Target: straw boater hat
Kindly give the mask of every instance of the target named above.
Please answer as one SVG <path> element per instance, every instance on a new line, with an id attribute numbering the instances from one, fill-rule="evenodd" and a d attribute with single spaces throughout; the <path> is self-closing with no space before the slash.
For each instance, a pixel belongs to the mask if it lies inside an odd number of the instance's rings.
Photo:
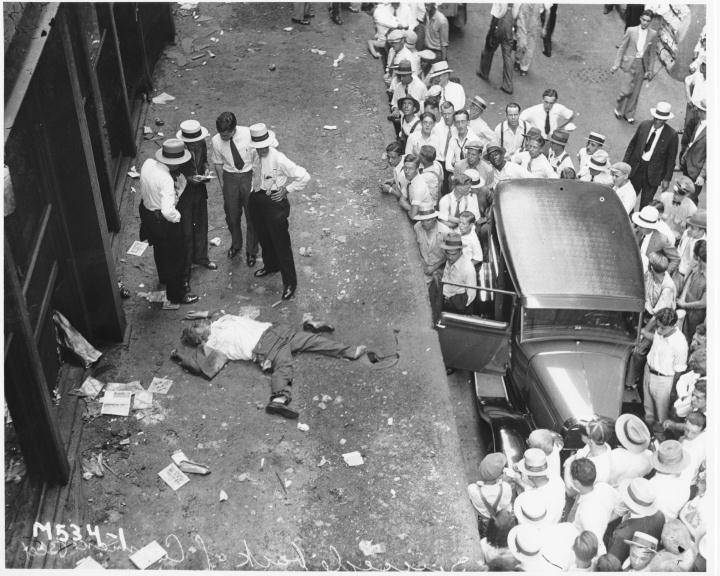
<path id="1" fill-rule="evenodd" d="M 414 98 L 411 96 L 405 96 L 399 99 L 398 100 L 398 108 L 402 109 L 403 103 L 406 101 L 410 101 L 413 105 L 416 113 L 420 110 L 420 105 L 418 101 Z"/>
<path id="2" fill-rule="evenodd" d="M 503 470 L 507 464 L 507 460 L 504 454 L 500 453 L 491 453 L 484 457 L 479 466 L 480 478 L 484 483 L 492 483 L 498 480 L 502 476 Z"/>
<path id="3" fill-rule="evenodd" d="M 568 144 L 569 138 L 569 132 L 565 130 L 559 129 L 555 129 L 552 133 L 549 138 L 550 142 L 564 146 Z"/>
<path id="4" fill-rule="evenodd" d="M 186 120 L 180 123 L 180 130 L 176 133 L 176 137 L 186 142 L 194 142 L 203 140 L 209 135 L 209 131 L 205 128 L 201 126 L 197 120 Z"/>
<path id="5" fill-rule="evenodd" d="M 252 124 L 249 128 L 251 137 L 251 147 L 255 148 L 276 147 L 278 143 L 273 132 L 268 130 L 264 123 Z"/>
<path id="6" fill-rule="evenodd" d="M 436 56 L 435 52 L 432 52 L 434 51 L 427 49 L 425 49 L 418 52 L 417 53 L 418 55 L 422 60 L 431 61 L 435 60 Z"/>
<path id="7" fill-rule="evenodd" d="M 161 148 L 155 154 L 156 160 L 167 165 L 178 165 L 183 164 L 191 158 L 191 154 L 186 150 L 185 143 L 179 139 L 166 139 L 163 143 Z"/>
<path id="8" fill-rule="evenodd" d="M 657 208 L 650 206 L 645 206 L 638 212 L 634 212 L 631 218 L 633 223 L 640 227 L 658 230 L 660 226 L 660 217 Z"/>
<path id="9" fill-rule="evenodd" d="M 450 232 L 445 235 L 440 244 L 441 248 L 445 250 L 462 250 L 463 247 L 461 235 L 456 232 Z"/>
<path id="10" fill-rule="evenodd" d="M 431 79 L 442 75 L 452 73 L 453 69 L 449 68 L 447 61 L 442 60 L 434 63 L 431 68 L 427 76 L 427 79 Z"/>
<path id="11" fill-rule="evenodd" d="M 417 221 L 426 220 L 432 219 L 437 217 L 439 213 L 435 210 L 433 206 L 421 206 L 419 210 L 413 219 Z"/>
<path id="12" fill-rule="evenodd" d="M 525 451 L 523 459 L 518 462 L 517 466 L 521 473 L 527 476 L 542 476 L 547 477 L 549 473 L 548 468 L 547 457 L 544 451 L 538 448 L 530 448 Z"/>
<path id="13" fill-rule="evenodd" d="M 508 547 L 513 556 L 522 563 L 524 567 L 533 567 L 544 564 L 541 556 L 542 536 L 540 530 L 535 526 L 527 524 L 519 524 L 510 530 L 507 537 Z"/>
<path id="14" fill-rule="evenodd" d="M 595 132 L 590 132 L 589 136 L 587 138 L 588 141 L 594 142 L 600 145 L 601 146 L 603 146 L 606 140 L 605 136 L 599 133 Z"/>
<path id="15" fill-rule="evenodd" d="M 442 88 L 438 85 L 433 85 L 428 89 L 427 96 L 429 98 L 440 96 L 442 92 Z"/>
<path id="16" fill-rule="evenodd" d="M 530 524 L 539 526 L 543 524 L 547 523 L 547 507 L 544 501 L 531 491 L 525 491 L 516 497 L 513 507 L 513 511 L 517 519 L 520 524 Z"/>
<path id="17" fill-rule="evenodd" d="M 471 181 L 471 188 L 480 188 L 485 185 L 485 181 L 477 170 L 469 168 L 465 170 L 464 169 L 463 174 L 469 177 Z"/>
<path id="18" fill-rule="evenodd" d="M 637 416 L 633 414 L 626 413 L 619 416 L 616 421 L 614 427 L 616 435 L 620 444 L 630 452 L 637 454 L 643 453 L 648 447 L 650 443 L 650 433 L 644 422 Z"/>
<path id="19" fill-rule="evenodd" d="M 671 110 L 671 104 L 667 102 L 658 102 L 657 106 L 650 109 L 651 114 L 654 118 L 662 120 L 669 120 L 675 117 Z"/>
<path id="20" fill-rule="evenodd" d="M 652 455 L 652 463 L 655 469 L 660 472 L 670 474 L 678 474 L 690 464 L 690 456 L 688 451 L 676 440 L 666 440 L 660 444 L 658 448 Z"/>
<path id="21" fill-rule="evenodd" d="M 597 149 L 592 155 L 589 160 L 589 167 L 595 170 L 602 172 L 608 172 L 610 164 L 608 154 L 605 150 L 601 149 Z"/>
<path id="22" fill-rule="evenodd" d="M 407 75 L 412 74 L 412 68 L 411 64 L 409 60 L 401 60 L 397 65 L 395 69 L 395 75 Z"/>
<path id="23" fill-rule="evenodd" d="M 477 95 L 476 95 L 470 100 L 469 104 L 474 105 L 478 107 L 482 110 L 486 109 L 488 105 L 486 101 L 481 96 Z"/>
<path id="24" fill-rule="evenodd" d="M 648 549 L 653 551 L 657 551 L 658 542 L 657 538 L 643 532 L 637 531 L 633 534 L 632 540 L 624 540 L 624 542 L 630 545 L 633 545 Z"/>
<path id="25" fill-rule="evenodd" d="M 631 512 L 644 516 L 650 516 L 656 513 L 658 509 L 656 505 L 656 494 L 652 484 L 649 480 L 639 477 L 620 485 L 619 490 L 622 500 Z"/>
<path id="26" fill-rule="evenodd" d="M 393 42 L 397 42 L 405 39 L 405 33 L 402 31 L 397 29 L 393 29 L 387 36 L 387 41 L 392 43 Z"/>
<path id="27" fill-rule="evenodd" d="M 687 224 L 700 228 L 707 229 L 707 213 L 705 209 L 698 209 L 695 214 L 687 219 Z"/>
<path id="28" fill-rule="evenodd" d="M 484 160 L 489 160 L 489 156 L 494 152 L 499 152 L 504 157 L 506 150 L 501 146 L 493 144 L 494 145 L 488 145 L 485 149 L 483 156 Z"/>

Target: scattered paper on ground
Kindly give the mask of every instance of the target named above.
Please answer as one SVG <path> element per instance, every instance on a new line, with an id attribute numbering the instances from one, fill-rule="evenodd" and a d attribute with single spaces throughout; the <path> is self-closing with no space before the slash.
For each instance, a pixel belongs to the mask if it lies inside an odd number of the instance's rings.
<path id="1" fill-rule="evenodd" d="M 132 391 L 115 391 L 107 390 L 101 400 L 102 403 L 101 414 L 105 415 L 128 416 L 130 411 L 130 407 L 132 396 Z"/>
<path id="2" fill-rule="evenodd" d="M 164 92 L 159 95 L 152 98 L 152 102 L 156 104 L 164 104 L 175 100 L 175 97 L 165 92 Z"/>
<path id="3" fill-rule="evenodd" d="M 188 459 L 187 457 L 182 450 L 176 450 L 171 456 L 171 457 L 175 464 L 178 464 L 183 461 L 187 461 Z"/>
<path id="4" fill-rule="evenodd" d="M 154 377 L 150 384 L 147 390 L 150 392 L 158 394 L 166 394 L 175 381 L 167 378 L 162 378 Z"/>
<path id="5" fill-rule="evenodd" d="M 132 178 L 138 178 L 140 177 L 140 173 L 138 173 L 134 164 L 128 172 L 128 176 Z"/>
<path id="6" fill-rule="evenodd" d="M 166 299 L 166 290 L 160 291 L 154 291 L 146 293 L 146 298 L 148 302 L 164 302 Z"/>
<path id="7" fill-rule="evenodd" d="M 103 383 L 96 379 L 88 376 L 81 386 L 81 387 L 73 391 L 77 395 L 93 399 L 97 397 L 103 387 Z"/>
<path id="8" fill-rule="evenodd" d="M 304 423 L 298 423 L 297 425 L 297 429 L 301 431 L 305 432 L 309 431 L 309 425 L 308 425 Z"/>
<path id="9" fill-rule="evenodd" d="M 136 565 L 138 569 L 143 570 L 147 568 L 159 560 L 167 554 L 165 550 L 159 545 L 157 541 L 152 541 L 151 543 L 145 546 L 132 555 L 130 556 L 130 560 Z"/>
<path id="10" fill-rule="evenodd" d="M 144 410 L 150 408 L 152 405 L 153 397 L 153 393 L 145 390 L 134 392 L 133 407 L 132 405 L 133 410 Z"/>
<path id="11" fill-rule="evenodd" d="M 103 570 L 105 568 L 90 556 L 84 558 L 77 562 L 75 568 L 78 569 Z"/>
<path id="12" fill-rule="evenodd" d="M 335 125 L 325 125 L 322 127 L 326 130 L 336 130 L 337 128 L 337 126 Z"/>
<path id="13" fill-rule="evenodd" d="M 371 540 L 361 540 L 359 543 L 359 547 L 365 556 L 369 556 L 371 555 L 385 553 L 386 549 L 385 545 L 382 543 L 373 544 Z"/>
<path id="14" fill-rule="evenodd" d="M 343 458 L 349 466 L 361 466 L 364 462 L 362 455 L 357 450 L 353 452 L 343 454 Z"/>
<path id="15" fill-rule="evenodd" d="M 132 392 L 139 391 L 143 391 L 144 389 L 139 380 L 125 383 L 109 382 L 106 386 L 106 391 L 118 392 L 119 391 L 128 391 Z"/>
<path id="16" fill-rule="evenodd" d="M 145 250 L 148 248 L 149 244 L 146 242 L 137 241 L 136 239 L 133 243 L 129 249 L 128 248 L 127 254 L 138 256 L 142 256 Z"/>
<path id="17" fill-rule="evenodd" d="M 345 55 L 341 52 L 337 58 L 333 61 L 333 67 L 337 67 L 339 63 L 340 62 L 344 59 Z"/>
<path id="18" fill-rule="evenodd" d="M 224 490 L 220 490 L 219 495 L 219 501 L 224 501 L 228 500 L 228 496 L 226 492 Z"/>
<path id="19" fill-rule="evenodd" d="M 157 474 L 175 491 L 184 485 L 191 479 L 180 470 L 175 463 L 171 463 Z"/>

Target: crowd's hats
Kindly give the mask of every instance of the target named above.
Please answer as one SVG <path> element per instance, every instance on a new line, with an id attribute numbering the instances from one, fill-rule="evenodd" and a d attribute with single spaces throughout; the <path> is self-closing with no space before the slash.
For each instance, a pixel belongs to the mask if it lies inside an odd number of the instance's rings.
<path id="1" fill-rule="evenodd" d="M 442 88 L 438 85 L 434 85 L 429 88 L 427 93 L 427 97 L 431 98 L 435 97 L 440 96 L 442 92 Z"/>
<path id="2" fill-rule="evenodd" d="M 388 42 L 395 42 L 400 41 L 405 39 L 405 32 L 402 31 L 397 29 L 394 29 L 388 33 L 387 37 L 386 37 Z"/>
<path id="3" fill-rule="evenodd" d="M 695 188 L 694 182 L 688 176 L 682 175 L 677 179 L 676 183 L 680 192 L 684 195 L 694 192 Z"/>
<path id="4" fill-rule="evenodd" d="M 483 156 L 484 160 L 489 160 L 490 155 L 495 152 L 499 152 L 503 157 L 507 151 L 501 146 L 497 145 L 493 144 L 494 145 L 488 145 L 485 149 Z"/>
<path id="5" fill-rule="evenodd" d="M 431 68 L 427 76 L 428 79 L 434 78 L 442 75 L 452 73 L 453 69 L 449 68 L 448 62 L 443 60 L 434 63 Z"/>
<path id="6" fill-rule="evenodd" d="M 478 95 L 475 95 L 470 101 L 469 103 L 478 107 L 482 110 L 486 109 L 488 105 L 485 99 Z"/>
<path id="7" fill-rule="evenodd" d="M 480 478 L 483 482 L 489 483 L 494 482 L 499 478 L 500 478 L 507 463 L 507 460 L 504 454 L 500 453 L 491 453 L 484 457 L 479 466 Z"/>
<path id="8" fill-rule="evenodd" d="M 626 483 L 622 483 L 619 488 L 620 495 L 623 501 L 630 511 L 641 516 L 650 516 L 656 513 L 658 509 L 656 503 L 656 494 L 652 483 L 648 480 L 641 477 L 637 477 Z"/>
<path id="9" fill-rule="evenodd" d="M 624 162 L 617 162 L 611 165 L 610 172 L 621 172 L 627 175 L 629 175 L 631 171 L 631 166 Z"/>
<path id="10" fill-rule="evenodd" d="M 654 118 L 662 120 L 669 120 L 675 117 L 671 110 L 671 104 L 667 102 L 660 101 L 655 107 L 651 108 L 651 114 Z"/>
<path id="11" fill-rule="evenodd" d="M 250 126 L 249 129 L 251 137 L 251 147 L 255 148 L 276 147 L 278 143 L 273 132 L 268 130 L 264 123 L 258 123 Z"/>
<path id="12" fill-rule="evenodd" d="M 183 164 L 191 158 L 191 154 L 186 149 L 185 144 L 182 140 L 173 138 L 164 141 L 161 148 L 157 150 L 155 156 L 158 161 L 167 165 L 178 165 Z"/>
<path id="13" fill-rule="evenodd" d="M 698 209 L 694 215 L 690 216 L 687 220 L 687 224 L 696 227 L 700 228 L 707 229 L 707 213 L 705 209 Z"/>
<path id="14" fill-rule="evenodd" d="M 444 250 L 462 250 L 463 245 L 461 235 L 456 232 L 448 232 L 444 237 L 440 245 Z"/>
<path id="15" fill-rule="evenodd" d="M 431 61 L 435 60 L 436 56 L 435 52 L 429 49 L 425 49 L 417 52 L 418 55 L 422 60 Z"/>
<path id="16" fill-rule="evenodd" d="M 658 539 L 650 535 L 640 531 L 636 531 L 633 535 L 632 540 L 624 540 L 624 542 L 630 545 L 634 545 L 654 551 L 656 551 L 658 546 Z"/>
<path id="17" fill-rule="evenodd" d="M 518 462 L 517 466 L 521 473 L 527 476 L 548 476 L 549 473 L 548 468 L 547 457 L 544 451 L 538 448 L 530 448 L 525 451 L 523 459 Z"/>
<path id="18" fill-rule="evenodd" d="M 407 75 L 412 74 L 412 68 L 411 64 L 409 60 L 401 60 L 397 65 L 395 69 L 395 75 Z"/>
<path id="19" fill-rule="evenodd" d="M 544 501 L 531 491 L 525 491 L 516 497 L 513 507 L 513 511 L 517 519 L 520 524 L 526 524 L 541 525 L 547 522 L 547 507 Z"/>
<path id="20" fill-rule="evenodd" d="M 590 133 L 587 138 L 588 141 L 597 143 L 601 146 L 603 146 L 606 140 L 605 136 L 599 133 L 595 132 L 590 132 Z"/>
<path id="21" fill-rule="evenodd" d="M 509 550 L 515 558 L 525 565 L 537 564 L 542 562 L 541 554 L 542 538 L 540 530 L 535 526 L 527 524 L 518 524 L 509 531 L 507 538 Z"/>
<path id="22" fill-rule="evenodd" d="M 689 452 L 676 440 L 667 440 L 662 442 L 656 451 L 652 454 L 652 464 L 657 471 L 670 474 L 678 474 L 690 464 L 690 459 Z"/>
<path id="23" fill-rule="evenodd" d="M 483 149 L 483 145 L 482 141 L 478 140 L 473 140 L 468 142 L 465 146 L 466 150 L 469 149 L 474 149 L 481 150 Z"/>
<path id="24" fill-rule="evenodd" d="M 398 106 L 401 110 L 404 103 L 404 102 L 408 101 L 412 103 L 416 112 L 420 110 L 420 105 L 419 103 L 414 97 L 410 96 L 406 96 L 399 99 L 398 100 Z"/>
<path id="25" fill-rule="evenodd" d="M 526 139 L 534 137 L 537 138 L 537 137 L 542 138 L 542 133 L 537 127 L 533 126 L 531 126 L 525 133 L 524 135 Z"/>
<path id="26" fill-rule="evenodd" d="M 550 564 L 548 571 L 553 567 L 558 568 L 563 571 L 568 571 L 573 564 L 575 557 L 573 550 L 566 539 L 557 535 L 557 530 L 548 530 L 543 532 L 543 539 L 541 549 L 541 555 L 544 561 Z M 573 524 L 563 523 L 571 530 L 577 531 Z"/>
<path id="27" fill-rule="evenodd" d="M 568 131 L 561 129 L 557 129 L 552 132 L 549 138 L 549 142 L 565 146 L 568 143 L 570 135 Z"/>
<path id="28" fill-rule="evenodd" d="M 649 430 L 646 425 L 637 415 L 626 413 L 619 416 L 616 421 L 614 427 L 616 436 L 621 445 L 630 452 L 637 454 L 644 452 L 648 448 L 651 439 Z"/>
<path id="29" fill-rule="evenodd" d="M 657 230 L 660 226 L 660 217 L 657 208 L 648 205 L 644 207 L 638 212 L 634 212 L 631 218 L 633 223 L 642 228 L 647 228 Z"/>
<path id="30" fill-rule="evenodd" d="M 411 46 L 415 46 L 417 41 L 417 34 L 413 31 L 408 29 L 405 33 L 405 40 L 406 44 Z"/>
<path id="31" fill-rule="evenodd" d="M 186 142 L 194 142 L 203 140 L 209 135 L 209 131 L 205 128 L 201 126 L 199 122 L 191 119 L 181 122 L 180 126 L 180 130 L 176 133 L 176 137 Z"/>
<path id="32" fill-rule="evenodd" d="M 435 209 L 431 204 L 427 206 L 421 206 L 419 210 L 416 214 L 413 219 L 419 221 L 432 219 L 437 217 L 439 213 Z"/>
<path id="33" fill-rule="evenodd" d="M 592 155 L 589 160 L 589 168 L 602 172 L 607 172 L 609 169 L 609 157 L 607 151 L 601 149 L 597 149 Z"/>
<path id="34" fill-rule="evenodd" d="M 485 185 L 485 181 L 477 170 L 470 168 L 467 169 L 462 172 L 470 179 L 471 188 L 479 188 Z"/>

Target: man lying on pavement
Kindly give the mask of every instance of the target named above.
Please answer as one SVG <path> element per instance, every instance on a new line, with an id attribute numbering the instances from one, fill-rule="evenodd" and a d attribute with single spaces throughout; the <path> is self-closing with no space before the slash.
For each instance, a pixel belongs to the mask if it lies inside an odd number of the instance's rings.
<path id="1" fill-rule="evenodd" d="M 171 358 L 180 363 L 183 368 L 210 379 L 218 373 L 229 360 L 253 361 L 259 364 L 262 370 L 272 372 L 270 400 L 266 407 L 266 412 L 294 420 L 299 416 L 298 412 L 289 407 L 291 400 L 290 386 L 294 376 L 293 353 L 310 352 L 356 361 L 366 353 L 366 345 L 352 347 L 315 333 L 298 332 L 286 325 L 257 321 L 247 317 L 227 314 L 216 311 L 183 330 L 181 341 L 192 349 L 171 351 Z M 304 322 L 304 328 L 316 332 L 333 330 L 330 325 L 316 321 Z"/>

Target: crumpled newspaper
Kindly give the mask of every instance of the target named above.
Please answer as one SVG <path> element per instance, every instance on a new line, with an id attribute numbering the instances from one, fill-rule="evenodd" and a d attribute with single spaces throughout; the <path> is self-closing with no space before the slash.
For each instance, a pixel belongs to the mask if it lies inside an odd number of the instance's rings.
<path id="1" fill-rule="evenodd" d="M 359 547 L 365 556 L 369 556 L 377 554 L 381 554 L 386 552 L 386 547 L 384 543 L 373 544 L 371 540 L 361 540 L 359 543 Z"/>

